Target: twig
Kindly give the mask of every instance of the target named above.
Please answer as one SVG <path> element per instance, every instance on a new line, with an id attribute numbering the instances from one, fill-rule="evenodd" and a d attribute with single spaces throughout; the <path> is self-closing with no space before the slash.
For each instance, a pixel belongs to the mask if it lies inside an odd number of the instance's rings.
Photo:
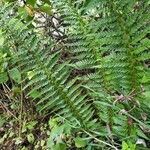
<path id="1" fill-rule="evenodd" d="M 19 137 L 21 137 L 22 124 L 22 120 L 23 106 L 23 95 L 22 90 L 23 92 L 22 87 L 22 83 L 21 86 L 21 90 L 20 99 L 21 103 L 20 104 L 20 112 L 19 125 Z"/>
<path id="2" fill-rule="evenodd" d="M 107 130 L 109 134 L 110 139 L 114 147 L 114 141 L 113 137 L 109 124 L 106 125 L 107 129 Z"/>
<path id="3" fill-rule="evenodd" d="M 124 110 L 120 111 L 127 116 L 131 118 L 135 121 L 138 122 L 138 123 L 146 128 L 150 129 L 150 127 L 144 123 L 137 119 L 126 111 Z"/>
<path id="4" fill-rule="evenodd" d="M 88 132 L 83 129 L 83 133 L 84 132 L 94 139 L 100 143 L 102 143 L 116 150 L 120 150 L 118 148 L 108 143 L 97 138 Z"/>
<path id="5" fill-rule="evenodd" d="M 16 120 L 20 120 L 6 107 L 2 102 L 0 102 L 3 107 L 4 107 L 6 111 L 12 115 Z"/>

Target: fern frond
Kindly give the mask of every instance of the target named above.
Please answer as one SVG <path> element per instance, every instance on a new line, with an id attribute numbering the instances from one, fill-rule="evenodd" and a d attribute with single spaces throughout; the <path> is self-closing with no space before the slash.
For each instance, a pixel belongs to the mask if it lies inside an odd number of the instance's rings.
<path id="1" fill-rule="evenodd" d="M 65 40 L 58 43 L 49 37 L 38 34 L 32 29 L 28 29 L 29 23 L 23 23 L 21 19 L 18 19 L 17 14 L 10 15 L 11 6 L 4 6 L 0 11 L 0 25 L 5 36 L 5 42 L 4 47 L 8 47 L 12 53 L 11 65 L 16 67 L 20 70 L 22 78 L 21 83 L 24 91 L 28 97 L 34 93 L 38 93 L 33 99 L 37 109 L 41 113 L 47 113 L 59 115 L 68 120 L 76 126 L 95 132 L 102 132 L 98 134 L 106 140 L 111 137 L 110 134 L 119 140 L 131 135 L 131 129 L 135 129 L 135 123 L 129 124 L 131 117 L 121 113 L 122 111 L 134 114 L 142 102 L 144 103 L 143 92 L 141 87 L 148 88 L 142 80 L 146 71 L 148 77 L 149 69 L 144 63 L 150 59 L 149 50 L 150 46 L 149 37 L 149 17 L 148 12 L 149 8 L 149 4 L 148 0 L 141 1 L 135 0 L 131 1 L 105 0 L 99 1 L 95 0 L 97 7 L 91 2 L 82 4 L 78 1 L 62 0 L 51 0 L 55 10 L 62 19 L 62 28 L 64 28 L 67 36 Z M 62 48 L 71 55 L 67 60 L 62 58 Z M 88 11 L 94 9 L 95 13 L 92 17 L 89 17 Z M 79 76 L 74 75 L 75 71 L 79 71 Z M 120 131 L 119 138 L 115 136 Z M 139 113 L 137 117 L 141 119 Z M 81 69 L 84 73 L 80 73 Z"/>
<path id="2" fill-rule="evenodd" d="M 88 103 L 86 95 L 80 95 L 82 92 L 81 85 L 76 83 L 76 80 L 68 82 L 69 75 L 71 70 L 69 66 L 69 62 L 59 63 L 60 56 L 59 53 L 61 52 L 49 52 L 50 46 L 48 50 L 44 48 L 43 41 L 44 40 L 49 43 L 49 37 L 46 41 L 32 31 L 26 30 L 21 30 L 12 26 L 12 22 L 8 21 L 3 25 L 3 29 L 5 29 L 7 34 L 7 44 L 11 44 L 15 40 L 20 41 L 17 46 L 17 52 L 15 48 L 12 48 L 14 55 L 12 59 L 14 65 L 18 67 L 21 71 L 22 76 L 26 78 L 21 82 L 25 84 L 23 88 L 24 90 L 32 88 L 30 89 L 32 90 L 27 93 L 28 97 L 33 91 L 38 91 L 38 96 L 36 97 L 37 109 L 41 112 L 54 112 L 70 120 L 75 124 L 79 122 L 81 127 L 89 129 L 94 127 L 92 127 L 93 122 L 96 122 L 92 118 L 94 111 L 90 103 Z M 32 77 L 28 78 L 27 73 L 32 73 Z M 26 35 L 26 39 L 25 37 L 20 35 Z M 8 37 L 13 36 L 13 39 Z M 8 20 L 12 20 L 9 17 Z M 20 20 L 14 20 L 19 22 Z"/>

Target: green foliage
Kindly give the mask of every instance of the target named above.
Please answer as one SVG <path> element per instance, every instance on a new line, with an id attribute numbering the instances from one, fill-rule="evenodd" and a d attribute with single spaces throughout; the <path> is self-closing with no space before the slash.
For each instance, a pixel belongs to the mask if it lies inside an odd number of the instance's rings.
<path id="1" fill-rule="evenodd" d="M 3 126 L 6 121 L 7 120 L 3 117 L 5 116 L 0 115 L 0 128 Z"/>
<path id="2" fill-rule="evenodd" d="M 52 150 L 66 150 L 66 145 L 61 143 L 57 144 L 52 147 Z"/>
<path id="3" fill-rule="evenodd" d="M 0 72 L 0 83 L 4 83 L 8 81 L 8 77 L 6 72 L 2 72 L 1 74 Z"/>
<path id="4" fill-rule="evenodd" d="M 34 135 L 31 133 L 27 135 L 27 138 L 29 143 L 33 143 L 34 141 Z"/>
<path id="5" fill-rule="evenodd" d="M 36 4 L 36 0 L 27 0 L 26 3 L 32 6 L 34 6 Z"/>
<path id="6" fill-rule="evenodd" d="M 0 83 L 4 83 L 8 81 L 8 76 L 6 70 L 8 64 L 7 61 L 7 54 L 6 53 L 4 54 L 1 50 L 0 52 Z"/>
<path id="7" fill-rule="evenodd" d="M 122 150 L 136 150 L 136 145 L 131 143 L 130 141 L 128 145 L 127 143 L 123 141 L 122 146 Z"/>
<path id="8" fill-rule="evenodd" d="M 73 140 L 75 141 L 75 145 L 77 148 L 81 148 L 86 146 L 86 144 L 87 144 L 85 139 L 78 137 L 77 137 Z"/>
<path id="9" fill-rule="evenodd" d="M 12 68 L 14 69 L 9 70 L 9 74 L 10 78 L 11 78 L 16 82 L 18 83 L 21 82 L 21 75 L 18 69 L 16 68 Z"/>
<path id="10" fill-rule="evenodd" d="M 49 127 L 51 131 L 49 132 L 49 136 L 47 142 L 47 148 L 57 150 L 58 148 L 58 150 L 62 148 L 62 149 L 66 149 L 66 145 L 63 143 L 63 139 L 64 139 L 71 135 L 71 128 L 69 124 L 67 123 L 62 124 L 62 119 L 60 118 L 53 118 L 51 119 L 50 119 L 48 123 L 49 125 Z M 69 141 L 68 142 L 69 144 Z M 58 144 L 55 144 L 56 143 Z"/>
<path id="11" fill-rule="evenodd" d="M 52 16 L 51 9 L 52 7 L 62 19 L 62 27 L 65 31 L 66 37 L 63 41 L 56 41 L 53 37 L 49 37 L 35 32 L 34 28 L 29 28 L 30 22 L 24 23 L 18 16 L 18 11 L 15 15 L 10 15 L 11 9 L 17 7 L 13 4 L 9 4 L 1 6 L 0 15 L 0 24 L 5 35 L 5 43 L 3 47 L 7 47 L 11 52 L 11 69 L 8 76 L 17 83 L 21 83 L 23 91 L 27 97 L 30 96 L 36 104 L 36 109 L 42 114 L 48 114 L 64 118 L 64 124 L 59 126 L 59 121 L 55 119 L 49 122 L 52 131 L 49 140 L 50 145 L 52 149 L 66 149 L 66 145 L 62 141 L 57 139 L 62 134 L 71 132 L 70 125 L 73 129 L 73 132 L 82 132 L 85 138 L 87 136 L 84 131 L 94 134 L 94 138 L 98 137 L 99 141 L 105 144 L 104 150 L 109 148 L 106 146 L 116 149 L 114 139 L 119 143 L 122 142 L 122 150 L 133 150 L 137 147 L 135 144 L 139 137 L 149 141 L 149 132 L 150 128 L 149 121 L 149 105 L 147 104 L 149 99 L 149 62 L 150 56 L 149 52 L 150 44 L 149 39 L 150 29 L 149 0 L 140 1 L 136 0 L 130 1 L 109 0 L 95 1 L 78 2 L 67 0 L 51 0 L 50 4 L 46 1 L 47 4 L 41 5 L 40 10 Z M 76 148 L 86 147 L 87 144 L 84 138 L 78 137 L 74 139 Z M 26 6 L 27 13 L 32 16 L 36 10 L 34 7 L 36 1 L 29 2 L 30 6 Z M 0 84 L 8 80 L 4 71 L 0 79 Z M 31 144 L 34 142 L 33 134 L 28 134 L 28 140 Z M 63 57 L 64 51 L 70 55 L 67 59 Z M 80 72 L 78 76 L 73 76 L 76 71 Z M 131 142 L 127 143 L 123 139 L 128 138 Z M 147 113 L 144 118 L 142 113 Z M 103 147 L 99 144 L 98 148 Z M 2 55 L 1 59 L 6 55 Z M 57 144 L 53 143 L 57 140 Z"/>

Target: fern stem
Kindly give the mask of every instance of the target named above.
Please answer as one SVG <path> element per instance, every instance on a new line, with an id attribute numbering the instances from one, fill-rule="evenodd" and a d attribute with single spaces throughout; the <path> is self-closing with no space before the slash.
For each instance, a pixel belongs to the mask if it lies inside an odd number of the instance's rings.
<path id="1" fill-rule="evenodd" d="M 49 81 L 54 87 L 55 91 L 58 90 L 58 94 L 62 96 L 61 97 L 65 104 L 67 104 L 67 105 L 73 114 L 76 119 L 77 117 L 77 119 L 81 124 L 82 127 L 86 128 L 86 123 L 85 125 L 83 118 L 82 120 L 82 116 L 79 113 L 74 106 L 74 105 L 70 98 L 68 97 L 66 92 L 64 91 L 65 87 L 64 87 L 57 82 L 56 78 L 51 76 L 52 73 L 45 67 L 42 66 L 44 66 L 41 61 L 40 62 L 38 58 L 42 57 L 41 56 L 37 54 L 35 57 L 34 54 L 35 56 L 34 52 L 30 54 L 34 55 L 33 56 L 33 59 L 35 59 L 37 65 L 40 65 L 37 67 L 42 69 L 40 70 L 44 70 L 44 72 L 47 77 Z"/>
<path id="2" fill-rule="evenodd" d="M 20 111 L 19 124 L 19 137 L 21 137 L 22 129 L 22 121 L 23 107 L 23 95 L 22 90 L 23 92 L 22 87 L 22 83 L 20 87 L 21 87 L 21 88 L 20 92 L 21 90 L 20 98 Z"/>
<path id="3" fill-rule="evenodd" d="M 136 60 L 132 51 L 133 48 L 132 47 L 130 44 L 130 37 L 128 29 L 126 26 L 125 20 L 124 19 L 121 13 L 118 12 L 116 6 L 113 2 L 114 1 L 112 1 L 108 3 L 111 5 L 109 5 L 111 13 L 116 15 L 115 16 L 117 17 L 118 25 L 120 28 L 123 34 L 123 40 L 122 38 L 124 48 L 126 49 L 125 55 L 127 56 L 127 60 L 125 61 L 127 61 L 129 65 L 128 68 L 129 68 L 128 79 L 130 81 L 131 85 L 129 89 L 128 88 L 128 92 L 129 94 L 131 90 L 138 90 L 139 88 L 139 86 L 137 82 L 137 72 L 135 68 L 136 68 L 137 64 Z"/>
<path id="4" fill-rule="evenodd" d="M 93 135 L 85 130 L 82 131 L 84 132 L 92 138 L 98 142 L 108 146 L 116 150 L 120 150 L 118 148 L 108 143 L 97 138 Z"/>

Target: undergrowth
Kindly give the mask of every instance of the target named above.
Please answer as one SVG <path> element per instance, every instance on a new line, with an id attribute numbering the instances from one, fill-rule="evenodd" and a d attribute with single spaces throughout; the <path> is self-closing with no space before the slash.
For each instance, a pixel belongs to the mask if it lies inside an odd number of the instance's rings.
<path id="1" fill-rule="evenodd" d="M 25 1 L 22 6 L 15 2 L 8 2 L 2 1 L 0 5 L 0 64 L 1 68 L 0 73 L 0 110 L 2 113 L 0 120 L 0 132 L 2 135 L 0 142 L 2 144 L 1 149 L 25 149 L 52 149 L 56 150 L 69 149 L 105 150 L 109 149 L 122 150 L 145 150 L 150 148 L 150 107 L 149 103 L 150 95 L 150 72 L 149 68 L 150 60 L 150 29 L 149 0 L 129 0 L 125 1 L 115 0 L 91 0 L 84 1 L 80 0 L 76 1 L 72 0 L 54 0 L 48 1 L 43 0 L 39 2 L 33 1 Z"/>

